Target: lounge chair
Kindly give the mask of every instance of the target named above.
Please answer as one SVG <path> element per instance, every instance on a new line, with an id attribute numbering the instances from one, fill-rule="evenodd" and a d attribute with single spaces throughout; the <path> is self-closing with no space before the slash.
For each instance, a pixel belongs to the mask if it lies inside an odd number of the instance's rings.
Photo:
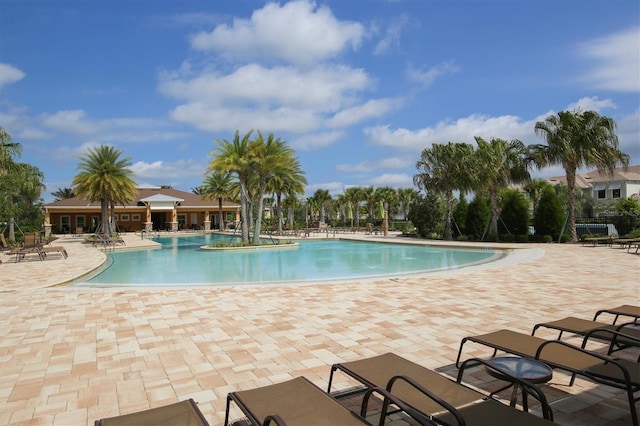
<path id="1" fill-rule="evenodd" d="M 510 407 L 492 399 L 487 399 L 485 395 L 462 384 L 392 353 L 382 355 L 350 362 L 334 364 L 331 368 L 328 390 L 330 393 L 335 372 L 340 371 L 361 383 L 367 388 L 382 388 L 412 408 L 426 415 L 432 415 L 437 421 L 471 425 L 511 425 L 515 424 L 546 425 L 551 424 L 552 413 L 542 392 L 535 386 L 513 377 L 513 381 L 520 384 L 540 401 L 545 419 Z M 507 372 L 499 371 L 504 374 L 510 376 Z M 459 374 L 458 381 L 463 378 Z"/>
<path id="2" fill-rule="evenodd" d="M 610 324 L 573 317 L 567 317 L 559 320 L 537 324 L 533 327 L 531 335 L 534 336 L 537 330 L 541 328 L 553 329 L 559 331 L 558 339 L 561 339 L 564 332 L 572 333 L 584 336 L 589 333 L 591 337 L 598 339 L 607 340 L 614 339 L 614 345 L 610 345 L 610 353 L 617 349 L 621 349 L 640 346 L 640 323 L 635 321 L 617 325 Z M 627 339 L 620 335 L 616 334 L 612 334 L 606 331 L 600 332 L 597 330 L 611 330 L 632 336 L 634 339 Z"/>
<path id="3" fill-rule="evenodd" d="M 245 415 L 249 424 L 258 426 L 273 423 L 277 425 L 357 425 L 370 424 L 365 418 L 368 399 L 371 393 L 364 399 L 360 415 L 351 411 L 304 377 L 298 377 L 291 380 L 254 389 L 229 393 L 227 397 L 226 411 L 224 425 L 229 426 L 231 402 L 235 403 Z M 435 425 L 436 423 L 407 408 L 410 413 L 418 423 L 428 425 Z M 402 401 L 393 401 L 398 405 L 402 406 Z M 384 410 L 381 416 L 382 421 L 384 417 Z"/>
<path id="4" fill-rule="evenodd" d="M 4 234 L 0 233 L 0 242 L 2 246 L 1 248 L 0 246 L 0 251 L 8 251 L 12 249 L 13 247 L 7 243 Z"/>
<path id="5" fill-rule="evenodd" d="M 494 357 L 498 350 L 524 357 L 540 360 L 552 367 L 570 372 L 572 376 L 569 386 L 573 385 L 576 375 L 582 376 L 595 382 L 626 390 L 633 425 L 638 426 L 638 417 L 635 405 L 637 398 L 633 394 L 640 390 L 640 364 L 624 359 L 614 358 L 610 356 L 587 350 L 584 347 L 590 337 L 590 332 L 585 336 L 582 347 L 575 346 L 561 340 L 547 340 L 510 330 L 500 330 L 494 332 L 462 339 L 455 366 L 459 366 L 464 344 L 469 341 L 492 348 Z M 607 332 L 621 336 L 628 340 L 634 337 L 611 330 L 598 330 L 599 333 Z"/>
<path id="6" fill-rule="evenodd" d="M 605 313 L 610 314 L 615 316 L 612 324 L 616 324 L 616 323 L 620 316 L 633 317 L 634 321 L 640 319 L 640 306 L 628 305 L 622 305 L 614 308 L 602 309 L 597 311 L 594 316 L 593 321 L 596 321 L 601 314 Z"/>
<path id="7" fill-rule="evenodd" d="M 44 255 L 45 258 L 47 254 L 48 253 L 60 253 L 65 260 L 68 256 L 68 254 L 66 250 L 63 246 L 44 246 L 38 249 L 38 251 Z"/>
<path id="8" fill-rule="evenodd" d="M 196 402 L 192 399 L 188 399 L 180 402 L 139 412 L 113 417 L 100 419 L 95 421 L 95 426 L 127 426 L 131 425 L 142 426 L 172 426 L 176 425 L 187 426 L 208 426 L 208 423 L 201 412 L 198 408 Z"/>

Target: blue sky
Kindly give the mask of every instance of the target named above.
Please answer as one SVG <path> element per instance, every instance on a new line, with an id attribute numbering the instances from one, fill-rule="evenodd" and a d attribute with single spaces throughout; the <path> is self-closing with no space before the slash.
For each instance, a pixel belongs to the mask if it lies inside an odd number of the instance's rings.
<path id="1" fill-rule="evenodd" d="M 285 139 L 296 151 L 309 182 L 308 195 L 321 187 L 336 195 L 349 186 L 376 186 L 411 187 L 421 151 L 434 143 L 473 142 L 473 137 L 519 139 L 528 144 L 544 142 L 533 130 L 535 123 L 561 110 L 593 110 L 617 120 L 621 149 L 631 155 L 633 164 L 640 164 L 640 3 L 635 0 L 347 0 L 272 2 L 245 0 L 209 1 L 130 0 L 57 0 L 0 0 L 0 123 L 24 149 L 20 161 L 38 166 L 46 176 L 45 201 L 51 201 L 50 191 L 69 186 L 77 171 L 78 160 L 90 146 L 111 144 L 131 159 L 138 184 L 168 185 L 187 191 L 201 184 L 216 139 L 231 139 L 235 131 L 259 130 Z M 565 174 L 557 167 L 534 173 L 541 177 Z"/>

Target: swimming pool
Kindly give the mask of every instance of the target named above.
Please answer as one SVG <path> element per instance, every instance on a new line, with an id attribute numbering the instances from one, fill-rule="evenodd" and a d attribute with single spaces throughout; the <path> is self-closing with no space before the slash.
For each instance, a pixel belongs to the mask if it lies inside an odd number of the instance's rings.
<path id="1" fill-rule="evenodd" d="M 261 248 L 245 251 L 213 251 L 200 249 L 200 247 L 228 237 L 212 234 L 207 235 L 158 237 L 153 239 L 161 244 L 162 248 L 108 253 L 107 263 L 94 276 L 73 285 L 101 287 L 118 286 L 156 286 L 225 285 L 261 284 L 331 280 L 342 280 L 371 277 L 394 276 L 431 271 L 452 269 L 496 260 L 502 256 L 502 251 L 487 249 L 457 249 L 418 245 L 365 242 L 345 240 L 302 240 L 296 247 Z"/>

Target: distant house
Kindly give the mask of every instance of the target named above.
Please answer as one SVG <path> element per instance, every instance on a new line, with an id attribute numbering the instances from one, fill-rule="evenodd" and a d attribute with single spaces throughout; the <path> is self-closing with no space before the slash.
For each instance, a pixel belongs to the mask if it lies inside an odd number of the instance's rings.
<path id="1" fill-rule="evenodd" d="M 185 229 L 202 229 L 206 231 L 219 228 L 219 208 L 217 199 L 211 200 L 206 199 L 199 195 L 174 189 L 162 188 L 138 188 L 134 200 L 124 205 L 115 205 L 115 219 L 117 227 L 120 231 L 161 230 L 174 231 Z M 76 198 L 72 198 L 45 204 L 45 234 L 58 233 L 91 232 L 95 230 L 101 219 L 100 203 Z M 222 207 L 225 224 L 238 222 L 240 208 L 239 204 L 224 200 Z"/>
<path id="2" fill-rule="evenodd" d="M 604 201 L 615 202 L 617 199 L 633 197 L 640 200 L 640 165 L 634 165 L 627 168 L 616 168 L 612 176 L 607 173 L 599 173 L 598 170 L 576 175 L 576 187 L 591 195 L 596 201 Z M 560 176 L 547 179 L 552 185 L 561 184 L 566 184 L 566 176 Z"/>

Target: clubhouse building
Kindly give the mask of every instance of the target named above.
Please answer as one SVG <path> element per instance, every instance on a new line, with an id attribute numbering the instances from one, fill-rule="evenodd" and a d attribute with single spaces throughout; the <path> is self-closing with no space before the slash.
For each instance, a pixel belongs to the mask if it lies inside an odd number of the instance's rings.
<path id="1" fill-rule="evenodd" d="M 116 229 L 121 232 L 147 231 L 176 231 L 188 229 L 208 231 L 219 228 L 219 204 L 217 199 L 206 199 L 201 195 L 169 188 L 149 187 L 140 187 L 131 202 L 115 206 Z M 95 230 L 101 219 L 100 202 L 91 202 L 78 198 L 71 198 L 45 204 L 45 235 L 64 233 L 89 233 Z M 240 205 L 223 199 L 222 208 L 225 225 L 238 223 L 240 219 Z"/>

